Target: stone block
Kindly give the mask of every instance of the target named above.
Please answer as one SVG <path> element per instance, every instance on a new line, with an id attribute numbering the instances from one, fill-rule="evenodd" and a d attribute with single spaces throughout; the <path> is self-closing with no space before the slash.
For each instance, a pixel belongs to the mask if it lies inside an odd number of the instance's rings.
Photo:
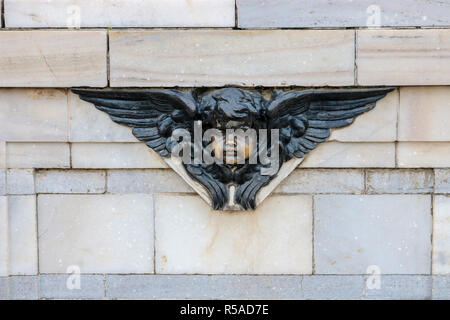
<path id="1" fill-rule="evenodd" d="M 302 168 L 294 170 L 274 191 L 277 193 L 355 193 L 360 193 L 364 192 L 364 173 L 362 170 L 350 169 L 309 169 Z"/>
<path id="2" fill-rule="evenodd" d="M 184 1 L 180 0 L 161 1 L 157 0 L 125 0 L 103 1 L 77 0 L 60 0 L 56 1 L 38 0 L 5 0 L 5 16 L 6 26 L 12 28 L 51 28 L 56 27 L 60 28 L 73 27 L 153 27 L 235 27 L 235 0 L 230 0 L 211 1 L 197 0 Z"/>
<path id="3" fill-rule="evenodd" d="M 67 141 L 68 137 L 68 118 L 67 91 L 63 89 L 0 89 L 0 127 L 0 140 L 11 142 L 16 141 L 34 142 L 39 141 L 47 141 L 54 142 Z M 0 53 L 0 68 L 2 68 L 1 63 L 1 50 Z M 2 76 L 0 74 L 0 82 Z"/>
<path id="4" fill-rule="evenodd" d="M 143 193 L 166 192 L 185 192 L 192 193 L 193 191 L 191 187 L 175 172 L 171 169 L 152 169 L 148 170 L 108 170 L 107 184 L 108 182 L 107 191 L 110 193 Z"/>
<path id="5" fill-rule="evenodd" d="M 67 87 L 78 86 L 105 87 L 107 83 L 107 31 L 72 31 L 52 30 L 40 31 L 1 31 L 0 36 L 0 43 L 8 43 L 8 46 L 2 46 L 0 53 L 0 87 Z"/>
<path id="6" fill-rule="evenodd" d="M 128 195 L 38 195 L 38 202 L 39 264 L 41 273 L 66 273 L 69 267 L 73 266 L 78 267 L 81 273 L 153 273 L 153 208 L 151 196 L 143 194 L 130 194 Z"/>
<path id="7" fill-rule="evenodd" d="M 71 148 L 72 156 L 72 167 L 75 168 L 146 168 L 167 168 L 167 166 L 162 158 L 154 151 L 143 143 L 74 143 Z"/>
<path id="8" fill-rule="evenodd" d="M 112 121 L 108 114 L 99 110 L 91 103 L 81 100 L 79 96 L 70 92 L 69 97 L 70 123 L 70 133 L 69 140 L 72 142 L 138 142 L 138 139 L 133 136 L 131 127 L 129 127 L 118 124 Z"/>
<path id="9" fill-rule="evenodd" d="M 12 195 L 17 194 L 27 194 L 31 195 L 35 193 L 34 176 L 34 171 L 31 169 L 8 169 L 7 172 L 7 192 Z"/>
<path id="10" fill-rule="evenodd" d="M 6 170 L 0 170 L 0 196 L 5 195 L 7 191 L 6 180 Z"/>
<path id="11" fill-rule="evenodd" d="M 401 169 L 397 170 L 381 169 L 376 170 L 367 170 L 366 177 L 366 185 L 368 193 L 432 193 L 434 184 L 434 175 L 432 170 L 417 170 Z"/>
<path id="12" fill-rule="evenodd" d="M 450 142 L 399 142 L 397 146 L 397 155 L 398 167 L 409 168 L 446 168 L 450 167 Z"/>
<path id="13" fill-rule="evenodd" d="M 9 267 L 11 275 L 34 275 L 38 273 L 37 239 L 36 228 L 36 197 L 32 195 L 27 195 L 23 196 L 8 196 L 8 209 L 9 231 Z"/>
<path id="14" fill-rule="evenodd" d="M 197 196 L 158 194 L 155 198 L 156 273 L 169 274 L 311 274 L 312 267 L 312 198 L 306 195 L 284 196 L 273 196 L 266 199 L 256 211 L 240 211 L 222 212 L 214 211 Z"/>
<path id="15" fill-rule="evenodd" d="M 0 196 L 0 278 L 4 277 L 9 275 L 9 232 L 8 211 L 8 198 L 5 196 Z M 0 281 L 0 301 L 2 298 L 1 287 L 1 279 Z"/>
<path id="16" fill-rule="evenodd" d="M 449 300 L 450 298 L 450 276 L 433 276 L 433 286 L 432 299 L 439 300 Z"/>
<path id="17" fill-rule="evenodd" d="M 149 31 L 110 31 L 111 87 L 163 87 L 180 86 L 185 87 L 234 85 L 245 86 L 333 86 L 354 85 L 354 32 L 350 30 L 278 30 L 250 31 L 228 30 L 153 30 Z"/>
<path id="18" fill-rule="evenodd" d="M 106 190 L 106 173 L 102 170 L 39 170 L 36 174 L 36 192 L 39 193 L 104 193 Z"/>
<path id="19" fill-rule="evenodd" d="M 106 279 L 107 297 L 114 299 L 141 299 L 145 298 L 150 299 L 300 299 L 303 297 L 301 288 L 302 276 L 265 276 L 261 275 L 257 276 L 243 275 L 107 275 Z"/>
<path id="20" fill-rule="evenodd" d="M 362 294 L 363 280 L 363 276 L 325 275 L 316 275 L 312 276 L 305 276 L 302 281 L 302 289 L 305 299 L 330 299 L 335 300 L 360 299 Z"/>
<path id="21" fill-rule="evenodd" d="M 395 167 L 395 147 L 394 143 L 351 143 L 329 142 L 318 144 L 318 147 L 305 156 L 305 160 L 300 165 L 300 167 L 344 168 L 381 167 Z"/>
<path id="22" fill-rule="evenodd" d="M 39 298 L 38 293 L 39 289 L 38 278 L 37 276 L 14 276 L 9 278 L 9 299 L 14 300 L 36 300 Z"/>
<path id="23" fill-rule="evenodd" d="M 395 27 L 418 26 L 448 26 L 450 22 L 447 13 L 450 9 L 450 3 L 437 0 L 422 1 L 418 0 L 404 0 L 400 1 L 378 0 L 360 0 L 356 1 L 340 0 L 237 0 L 238 20 L 238 27 L 243 28 L 303 28 L 332 27 L 336 28 L 351 27 L 369 27 L 390 26 Z"/>
<path id="24" fill-rule="evenodd" d="M 7 143 L 7 162 L 8 168 L 66 168 L 70 167 L 70 149 L 69 144 L 65 143 Z"/>
<path id="25" fill-rule="evenodd" d="M 79 282 L 75 279 L 73 274 L 68 274 L 66 275 L 40 275 L 40 287 L 39 285 L 40 293 L 40 298 L 49 299 L 100 299 L 104 298 L 104 293 L 105 289 L 104 282 L 104 275 L 92 275 L 80 274 Z M 76 287 L 78 283 L 79 287 Z"/>
<path id="26" fill-rule="evenodd" d="M 400 108 L 398 129 L 399 131 L 399 141 L 450 141 L 450 127 L 447 120 L 450 119 L 450 87 L 403 87 L 400 91 Z"/>
<path id="27" fill-rule="evenodd" d="M 450 50 L 450 29 L 413 29 L 411 30 L 357 30 L 357 83 L 362 86 L 381 85 L 450 85 L 450 65 L 448 57 Z"/>
<path id="28" fill-rule="evenodd" d="M 377 102 L 374 109 L 359 116 L 355 120 L 350 126 L 337 129 L 332 129 L 329 140 L 333 141 L 350 142 L 387 142 L 396 141 L 397 133 L 397 117 L 399 101 L 399 95 L 398 90 L 395 90 L 382 99 Z"/>
<path id="29" fill-rule="evenodd" d="M 374 266 L 379 269 L 381 274 L 429 274 L 431 258 L 431 200 L 429 195 L 319 195 L 314 197 L 314 244 L 315 274 L 365 274 L 369 266 Z"/>
<path id="30" fill-rule="evenodd" d="M 436 169 L 434 170 L 435 174 L 435 192 L 438 193 L 450 193 L 450 169 Z"/>
<path id="31" fill-rule="evenodd" d="M 434 196 L 433 212 L 433 264 L 433 274 L 442 274 L 446 275 L 450 274 L 450 196 Z"/>
<path id="32" fill-rule="evenodd" d="M 431 276 L 409 275 L 380 275 L 379 280 L 379 290 L 370 283 L 368 288 L 367 281 L 371 281 L 370 278 L 366 278 L 366 283 L 363 299 L 392 300 L 426 300 L 431 299 L 431 295 L 432 281 Z"/>

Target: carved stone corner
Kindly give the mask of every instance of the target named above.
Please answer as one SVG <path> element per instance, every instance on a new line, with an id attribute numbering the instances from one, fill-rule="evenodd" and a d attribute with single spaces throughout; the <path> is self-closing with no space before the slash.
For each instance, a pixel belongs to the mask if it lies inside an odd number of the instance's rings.
<path id="1" fill-rule="evenodd" d="M 275 177 L 265 186 L 260 189 L 256 197 L 256 206 L 259 206 L 272 192 L 290 173 L 298 167 L 303 160 L 303 158 L 293 158 L 282 165 Z M 211 197 L 208 191 L 205 187 L 190 176 L 183 165 L 180 158 L 174 157 L 169 157 L 167 158 L 163 158 L 166 163 L 190 186 L 194 189 L 207 204 L 212 207 L 213 205 Z M 221 211 L 243 211 L 242 206 L 234 202 L 235 189 L 235 185 L 229 185 L 229 200 L 228 202 Z"/>

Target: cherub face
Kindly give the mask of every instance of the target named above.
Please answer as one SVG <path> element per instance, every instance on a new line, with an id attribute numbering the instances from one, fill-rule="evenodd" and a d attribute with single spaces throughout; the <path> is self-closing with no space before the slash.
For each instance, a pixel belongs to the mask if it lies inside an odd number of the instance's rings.
<path id="1" fill-rule="evenodd" d="M 252 129 L 255 121 L 259 115 L 259 101 L 255 101 L 256 97 L 246 91 L 234 88 L 228 88 L 217 90 L 205 97 L 204 104 L 206 111 L 210 116 L 209 120 L 223 135 L 212 138 L 212 146 L 214 154 L 216 158 L 223 159 L 225 163 L 232 164 L 243 163 L 239 160 L 246 161 L 255 150 L 256 142 L 256 136 L 249 133 L 248 129 Z"/>
<path id="2" fill-rule="evenodd" d="M 239 162 L 247 160 L 255 150 L 256 146 L 256 135 L 249 134 L 248 129 L 252 129 L 244 122 L 230 120 L 228 121 L 225 129 L 218 128 L 222 134 L 221 136 L 212 137 L 212 148 L 216 158 L 221 159 L 227 164 L 236 164 Z"/>

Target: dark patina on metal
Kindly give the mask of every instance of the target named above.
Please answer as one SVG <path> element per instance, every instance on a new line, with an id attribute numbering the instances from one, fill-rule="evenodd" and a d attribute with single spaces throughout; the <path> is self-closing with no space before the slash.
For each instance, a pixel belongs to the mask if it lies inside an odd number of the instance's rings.
<path id="1" fill-rule="evenodd" d="M 229 129 L 279 129 L 279 166 L 295 157 L 302 158 L 319 144 L 327 139 L 332 128 L 340 128 L 351 124 L 357 116 L 374 108 L 377 101 L 385 96 L 393 88 L 351 89 L 316 89 L 296 91 L 284 91 L 273 90 L 270 98 L 266 100 L 260 92 L 234 88 L 223 88 L 202 93 L 196 90 L 182 91 L 167 89 L 122 90 L 72 89 L 83 100 L 93 103 L 98 109 L 109 114 L 113 121 L 133 128 L 132 132 L 136 138 L 144 142 L 163 157 L 170 157 L 173 146 L 172 134 L 175 129 L 186 129 L 194 138 L 194 121 L 202 120 L 202 130 L 215 129 L 222 131 Z M 235 185 L 234 201 L 244 209 L 254 209 L 256 205 L 255 199 L 259 190 L 270 182 L 277 175 L 261 175 L 261 168 L 268 164 L 257 163 L 247 163 L 183 164 L 188 174 L 206 188 L 210 195 L 214 209 L 223 209 L 229 198 L 228 185 Z"/>

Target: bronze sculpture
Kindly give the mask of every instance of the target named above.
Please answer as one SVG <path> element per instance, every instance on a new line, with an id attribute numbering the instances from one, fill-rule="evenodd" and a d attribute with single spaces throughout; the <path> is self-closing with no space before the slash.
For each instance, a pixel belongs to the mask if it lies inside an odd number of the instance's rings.
<path id="1" fill-rule="evenodd" d="M 183 165 L 189 175 L 205 187 L 210 195 L 214 209 L 223 209 L 230 198 L 228 185 L 235 186 L 234 202 L 244 209 L 254 209 L 256 205 L 255 199 L 259 190 L 273 179 L 281 166 L 292 158 L 301 158 L 330 136 L 330 129 L 343 127 L 352 123 L 357 116 L 374 108 L 377 101 L 385 96 L 393 88 L 351 89 L 316 89 L 285 92 L 274 90 L 270 99 L 265 99 L 260 92 L 236 88 L 221 88 L 202 93 L 198 90 L 181 91 L 169 89 L 120 90 L 72 89 L 83 100 L 93 103 L 98 109 L 108 113 L 113 121 L 133 128 L 133 134 L 163 157 L 169 157 L 174 151 L 174 146 L 180 142 L 174 137 L 174 133 L 183 130 L 189 134 L 191 140 L 188 149 L 184 149 L 184 156 L 192 149 L 187 158 L 192 160 L 197 153 L 210 154 L 216 159 L 212 162 L 184 161 Z M 265 140 L 270 146 L 265 151 L 261 144 L 256 145 L 255 135 L 245 135 L 241 138 L 228 139 L 227 130 L 239 130 L 245 133 L 249 129 L 253 129 L 260 134 L 265 130 L 277 132 L 274 139 L 272 135 Z M 196 121 L 201 121 L 201 131 L 216 130 L 217 134 L 211 136 L 198 142 L 194 142 Z M 274 159 L 278 163 L 276 171 L 269 174 L 262 173 L 268 169 Z M 266 156 L 266 162 L 257 159 L 264 151 Z M 238 144 L 239 139 L 245 143 Z"/>

